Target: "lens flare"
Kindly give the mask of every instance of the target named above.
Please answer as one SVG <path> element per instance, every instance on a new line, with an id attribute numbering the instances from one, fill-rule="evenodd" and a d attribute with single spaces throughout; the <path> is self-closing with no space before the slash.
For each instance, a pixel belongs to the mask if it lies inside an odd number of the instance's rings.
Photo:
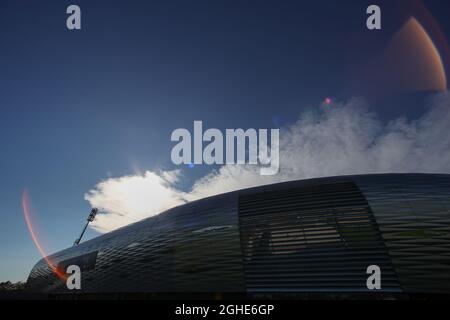
<path id="1" fill-rule="evenodd" d="M 409 88 L 413 88 L 417 90 L 430 90 L 445 91 L 447 88 L 447 82 L 444 64 L 440 54 L 435 44 L 430 36 L 420 22 L 412 16 L 407 22 L 397 33 L 393 38 L 387 53 L 386 61 L 399 77 L 395 78 L 396 83 L 400 83 Z"/>
<path id="2" fill-rule="evenodd" d="M 53 271 L 59 279 L 63 280 L 67 279 L 65 273 L 57 268 L 56 264 L 54 264 L 48 256 L 40 242 L 39 239 L 34 230 L 31 218 L 31 212 L 32 212 L 29 198 L 28 191 L 24 189 L 22 196 L 22 205 L 25 221 L 31 237 L 36 247 L 43 258 L 47 264 Z"/>

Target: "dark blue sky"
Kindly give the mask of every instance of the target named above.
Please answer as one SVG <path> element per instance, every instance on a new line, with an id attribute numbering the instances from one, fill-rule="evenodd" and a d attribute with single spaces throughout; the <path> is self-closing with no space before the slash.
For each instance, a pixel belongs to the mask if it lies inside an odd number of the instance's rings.
<path id="1" fill-rule="evenodd" d="M 202 120 L 206 126 L 220 128 L 274 128 L 294 121 L 302 110 L 317 107 L 326 96 L 341 98 L 362 94 L 348 89 L 355 66 L 365 63 L 384 47 L 392 35 L 414 11 L 414 1 L 374 1 L 383 6 L 383 31 L 369 32 L 365 27 L 365 10 L 372 1 L 91 1 L 2 1 L 0 5 L 0 213 L 0 280 L 24 280 L 35 261 L 40 257 L 28 233 L 21 210 L 21 195 L 24 188 L 28 189 L 36 212 L 35 221 L 48 250 L 53 251 L 72 245 L 90 208 L 83 195 L 102 179 L 134 173 L 138 169 L 174 168 L 170 160 L 170 133 L 177 128 L 191 128 L 194 120 Z M 415 96 L 376 101 L 382 118 L 400 115 L 411 116 L 419 111 L 407 103 L 396 103 L 396 108 L 391 108 L 392 100 L 417 101 Z M 447 0 L 424 1 L 445 35 L 450 34 L 450 6 Z M 65 26 L 67 5 L 77 3 L 82 9 L 82 31 L 68 31 Z M 192 172 L 192 179 L 208 170 L 199 167 Z M 88 238 L 96 234 L 88 231 Z"/>

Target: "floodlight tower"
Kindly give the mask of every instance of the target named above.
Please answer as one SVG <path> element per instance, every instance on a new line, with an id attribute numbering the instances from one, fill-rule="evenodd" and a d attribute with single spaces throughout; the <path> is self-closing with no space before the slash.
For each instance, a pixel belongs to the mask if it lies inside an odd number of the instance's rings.
<path id="1" fill-rule="evenodd" d="M 87 221 L 79 237 L 79 238 L 76 239 L 74 243 L 74 246 L 77 246 L 80 242 L 90 222 L 94 221 L 95 217 L 98 212 L 98 210 L 97 208 L 93 208 L 90 213 L 87 219 Z"/>

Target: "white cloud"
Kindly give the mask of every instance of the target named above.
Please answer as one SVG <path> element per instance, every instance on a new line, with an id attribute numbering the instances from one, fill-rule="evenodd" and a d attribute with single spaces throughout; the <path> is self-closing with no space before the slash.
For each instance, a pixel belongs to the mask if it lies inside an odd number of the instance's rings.
<path id="1" fill-rule="evenodd" d="M 100 232 L 107 232 L 142 219 L 159 213 L 170 208 L 184 203 L 182 192 L 171 186 L 178 181 L 179 175 L 179 171 L 171 171 L 158 174 L 148 171 L 141 175 L 126 176 L 117 178 L 111 178 L 101 182 L 96 185 L 95 189 L 91 190 L 85 195 L 85 199 L 90 203 L 92 207 L 97 207 L 102 213 L 98 214 L 91 227 Z"/>
<path id="2" fill-rule="evenodd" d="M 179 171 L 164 172 L 160 174 L 147 171 L 143 176 L 139 175 L 109 179 L 100 183 L 86 195 L 86 200 L 103 211 L 92 225 L 97 231 L 105 232 L 155 214 L 182 203 L 225 192 L 265 184 L 291 180 L 350 174 L 419 172 L 426 173 L 450 173 L 450 93 L 442 93 L 434 97 L 428 112 L 418 119 L 410 121 L 403 119 L 397 119 L 386 124 L 381 122 L 374 113 L 370 111 L 363 100 L 355 99 L 348 102 L 322 107 L 319 111 L 303 113 L 295 124 L 281 129 L 280 136 L 280 173 L 275 176 L 259 176 L 259 168 L 252 166 L 224 166 L 195 182 L 191 190 L 187 192 L 182 192 L 174 187 L 180 176 Z"/>

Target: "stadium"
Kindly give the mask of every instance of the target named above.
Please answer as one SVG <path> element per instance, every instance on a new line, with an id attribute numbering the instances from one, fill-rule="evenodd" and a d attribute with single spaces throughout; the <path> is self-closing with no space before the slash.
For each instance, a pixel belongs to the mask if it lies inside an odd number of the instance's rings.
<path id="1" fill-rule="evenodd" d="M 39 261 L 32 270 L 27 281 L 27 290 L 52 295 L 90 295 L 113 294 L 121 297 L 164 293 L 243 294 L 250 297 L 270 296 L 291 296 L 356 297 L 361 296 L 394 297 L 450 294 L 450 175 L 432 174 L 383 174 L 375 175 L 346 176 L 289 182 L 243 190 L 216 196 L 189 203 L 59 252 Z M 82 273 L 81 290 L 70 291 L 46 261 L 53 261 L 60 271 L 73 264 L 80 266 Z M 367 289 L 367 268 L 372 264 L 381 268 L 381 290 Z"/>

